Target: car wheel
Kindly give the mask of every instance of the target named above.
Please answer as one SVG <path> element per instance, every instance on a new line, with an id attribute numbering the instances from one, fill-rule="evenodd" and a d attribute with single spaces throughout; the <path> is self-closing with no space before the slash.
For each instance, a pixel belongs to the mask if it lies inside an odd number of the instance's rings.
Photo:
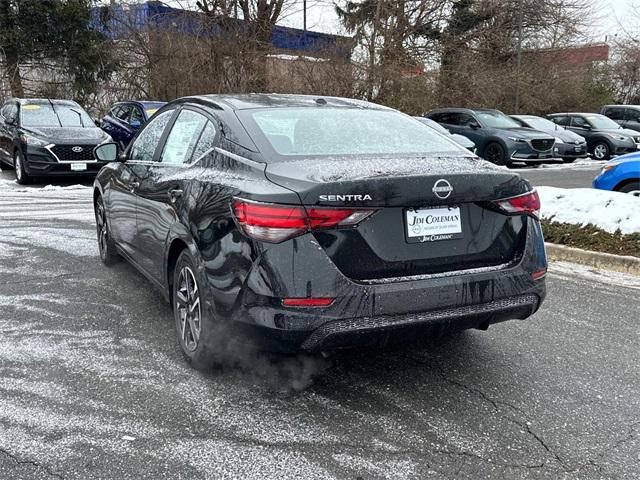
<path id="1" fill-rule="evenodd" d="M 96 199 L 94 211 L 95 211 L 97 234 L 98 243 L 100 258 L 103 264 L 110 266 L 117 262 L 119 258 L 116 248 L 109 229 L 106 211 L 102 197 L 100 196 Z"/>
<path id="2" fill-rule="evenodd" d="M 563 163 L 568 164 L 572 163 L 577 159 L 575 158 L 563 158 L 562 161 Z"/>
<path id="3" fill-rule="evenodd" d="M 622 186 L 618 191 L 623 193 L 627 193 L 637 197 L 640 197 L 640 181 L 636 182 L 634 182 L 628 183 Z"/>
<path id="4" fill-rule="evenodd" d="M 203 291 L 197 277 L 195 262 L 189 251 L 184 249 L 178 258 L 173 274 L 173 310 L 175 319 L 177 344 L 186 361 L 197 370 L 210 370 L 216 362 L 215 352 L 209 339 L 213 337 L 214 323 L 209 318 L 201 297 Z"/>
<path id="5" fill-rule="evenodd" d="M 24 185 L 31 183 L 32 179 L 26 171 L 24 166 L 25 161 L 24 157 L 18 149 L 14 154 L 14 166 L 16 178 L 17 183 Z"/>
<path id="6" fill-rule="evenodd" d="M 598 142 L 594 147 L 593 152 L 593 156 L 598 160 L 605 160 L 609 159 L 610 155 L 610 151 L 609 146 L 606 142 Z"/>
<path id="7" fill-rule="evenodd" d="M 493 163 L 497 165 L 506 165 L 507 161 L 505 149 L 499 143 L 493 142 L 488 144 L 485 148 L 484 155 L 483 154 L 484 159 Z"/>

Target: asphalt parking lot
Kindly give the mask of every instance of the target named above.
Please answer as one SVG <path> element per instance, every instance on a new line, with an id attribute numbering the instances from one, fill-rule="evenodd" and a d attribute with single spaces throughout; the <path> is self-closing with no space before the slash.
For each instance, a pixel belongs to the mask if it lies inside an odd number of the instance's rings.
<path id="1" fill-rule="evenodd" d="M 602 275 L 566 265 L 555 265 L 548 279 L 549 296 L 541 311 L 528 321 L 499 324 L 485 332 L 473 331 L 407 348 L 345 352 L 327 359 L 303 357 L 278 358 L 258 357 L 202 375 L 186 366 L 175 347 L 170 309 L 145 279 L 123 262 L 111 269 L 103 268 L 98 257 L 89 188 L 77 185 L 21 187 L 14 183 L 12 173 L 2 173 L 0 185 L 0 479 L 293 478 L 315 479 L 504 478 L 633 479 L 640 473 L 640 329 L 638 321 L 640 282 L 627 277 Z"/>

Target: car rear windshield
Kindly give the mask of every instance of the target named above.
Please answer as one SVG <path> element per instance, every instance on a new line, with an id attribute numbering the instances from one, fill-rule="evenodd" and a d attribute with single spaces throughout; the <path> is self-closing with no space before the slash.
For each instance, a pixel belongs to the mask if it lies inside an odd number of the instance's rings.
<path id="1" fill-rule="evenodd" d="M 516 128 L 521 126 L 516 121 L 504 114 L 500 112 L 486 111 L 480 111 L 475 113 L 481 123 L 485 126 L 489 128 Z"/>
<path id="2" fill-rule="evenodd" d="M 466 152 L 464 149 L 413 118 L 392 110 L 384 110 L 320 107 L 299 107 L 297 108 L 276 108 L 245 111 L 257 126 L 277 154 L 285 156 L 308 155 L 330 156 L 336 155 L 389 154 L 451 152 Z"/>
<path id="3" fill-rule="evenodd" d="M 32 104 L 22 104 L 20 108 L 21 122 L 21 126 L 32 127 L 94 127 L 94 124 L 90 116 L 80 107 L 76 105 L 67 105 L 44 103 L 34 103 Z"/>

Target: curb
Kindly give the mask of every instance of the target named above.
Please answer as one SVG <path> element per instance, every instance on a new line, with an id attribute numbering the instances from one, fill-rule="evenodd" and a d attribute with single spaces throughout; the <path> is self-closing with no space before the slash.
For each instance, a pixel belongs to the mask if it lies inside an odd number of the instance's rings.
<path id="1" fill-rule="evenodd" d="M 550 243 L 545 243 L 546 252 L 549 260 L 554 261 L 565 261 L 575 263 L 600 269 L 609 270 L 640 276 L 640 258 L 610 254 L 608 253 L 589 251 L 573 247 Z"/>

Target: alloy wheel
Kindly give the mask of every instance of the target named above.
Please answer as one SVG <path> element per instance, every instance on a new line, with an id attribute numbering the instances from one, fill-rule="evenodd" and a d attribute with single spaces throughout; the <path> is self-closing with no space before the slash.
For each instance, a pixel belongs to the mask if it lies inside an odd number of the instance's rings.
<path id="1" fill-rule="evenodd" d="M 176 294 L 176 308 L 179 316 L 180 328 L 180 335 L 186 351 L 195 351 L 198 346 L 201 330 L 201 311 L 200 296 L 194 273 L 189 266 L 184 266 L 181 270 L 178 279 Z"/>
<path id="2" fill-rule="evenodd" d="M 19 183 L 22 179 L 22 168 L 20 156 L 19 154 L 15 154 L 14 159 L 14 166 L 16 178 Z"/>
<path id="3" fill-rule="evenodd" d="M 104 259 L 107 251 L 108 243 L 107 245 L 108 234 L 106 214 L 102 201 L 99 200 L 96 205 L 96 221 L 98 237 L 99 252 L 102 259 Z"/>
<path id="4" fill-rule="evenodd" d="M 605 144 L 599 143 L 601 144 L 596 145 L 594 149 L 594 156 L 598 159 L 600 160 L 606 158 L 606 157 L 608 153 L 608 149 Z"/>

